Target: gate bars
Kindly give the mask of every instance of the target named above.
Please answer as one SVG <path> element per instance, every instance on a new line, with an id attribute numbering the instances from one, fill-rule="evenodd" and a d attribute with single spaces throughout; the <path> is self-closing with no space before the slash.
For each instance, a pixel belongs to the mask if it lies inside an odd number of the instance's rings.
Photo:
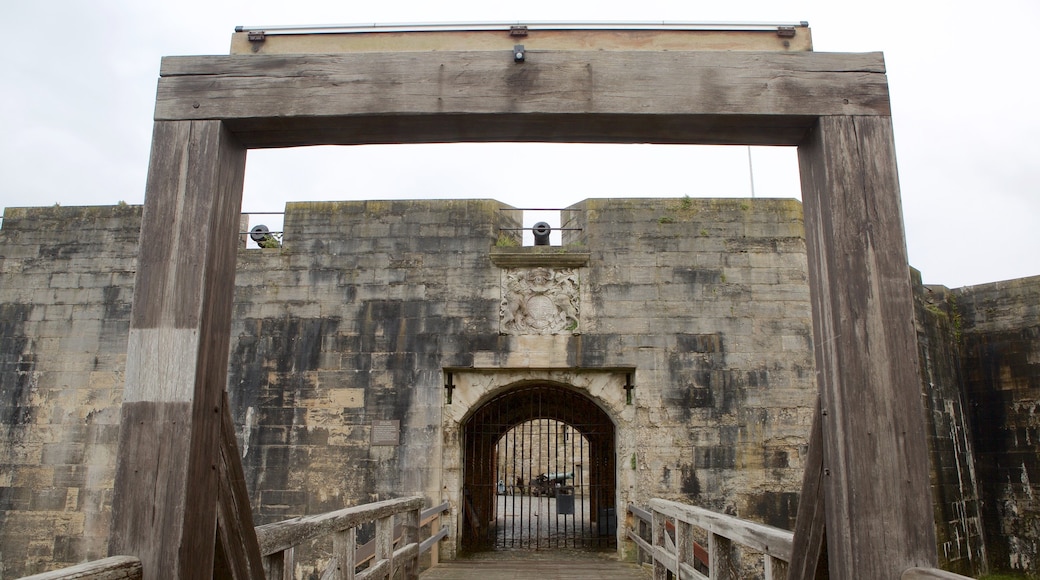
<path id="1" fill-rule="evenodd" d="M 512 549 L 527 550 L 567 548 L 576 549 L 616 549 L 614 453 L 614 427 L 608 416 L 584 395 L 563 387 L 551 385 L 533 385 L 516 388 L 494 398 L 477 410 L 467 422 L 464 430 L 466 451 L 462 546 L 466 550 Z"/>

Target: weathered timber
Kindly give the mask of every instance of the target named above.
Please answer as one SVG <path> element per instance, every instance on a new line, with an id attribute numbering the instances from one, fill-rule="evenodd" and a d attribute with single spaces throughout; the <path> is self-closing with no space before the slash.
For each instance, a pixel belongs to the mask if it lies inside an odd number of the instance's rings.
<path id="1" fill-rule="evenodd" d="M 222 420 L 220 436 L 220 455 L 218 464 L 217 545 L 217 559 L 223 563 L 225 577 L 214 573 L 214 578 L 228 577 L 237 580 L 247 579 L 256 580 L 265 580 L 261 556 L 253 522 L 248 492 L 237 446 L 234 425 L 231 415 L 227 392 L 222 396 Z"/>
<path id="2" fill-rule="evenodd" d="M 891 121 L 888 117 L 821 117 L 806 142 L 799 146 L 818 381 L 821 395 L 827 551 L 832 578 L 891 579 L 913 566 L 935 567 L 936 548 L 928 470 L 929 459 L 923 419 L 910 280 L 902 222 Z"/>
<path id="3" fill-rule="evenodd" d="M 536 55 L 520 65 L 500 52 L 373 53 L 362 55 L 284 55 L 169 57 L 163 60 L 155 113 L 157 119 L 223 119 L 248 147 L 259 147 L 335 143 L 433 142 L 456 141 L 686 142 L 798 144 L 817 115 L 887 115 L 891 111 L 882 55 L 813 53 L 552 51 Z"/>
<path id="4" fill-rule="evenodd" d="M 827 559 L 824 548 L 825 538 L 825 514 L 823 482 L 824 474 L 821 411 L 818 398 L 810 435 L 798 511 L 794 533 L 792 553 L 787 574 L 788 580 L 811 580 L 817 577 L 822 560 Z M 827 568 L 824 561 L 822 567 Z"/>
<path id="5" fill-rule="evenodd" d="M 709 569 L 709 580 L 738 580 L 739 576 L 736 569 L 736 564 L 733 558 L 732 539 L 718 534 L 709 532 L 708 537 Z"/>
<path id="6" fill-rule="evenodd" d="M 786 561 L 790 559 L 792 550 L 792 532 L 753 522 L 743 520 L 694 506 L 685 505 L 670 501 L 658 499 L 654 499 L 649 502 L 654 515 L 659 513 L 675 519 L 691 523 L 695 526 L 734 541 L 753 550 L 778 557 Z"/>
<path id="7" fill-rule="evenodd" d="M 109 555 L 133 555 L 141 559 L 145 577 L 207 577 L 212 574 L 215 539 L 221 400 L 226 380 L 238 226 L 246 152 L 219 121 L 156 122 L 143 213 L 142 237 L 130 329 L 113 506 Z"/>
<path id="8" fill-rule="evenodd" d="M 136 558 L 129 556 L 114 556 L 105 559 L 89 562 L 58 570 L 23 577 L 22 580 L 140 580 L 142 576 L 142 569 L 141 562 Z"/>
<path id="9" fill-rule="evenodd" d="M 934 568 L 911 568 L 902 573 L 899 580 L 969 580 L 970 577 Z"/>
<path id="10" fill-rule="evenodd" d="M 386 517 L 405 510 L 418 510 L 424 502 L 423 498 L 414 497 L 388 500 L 365 505 L 347 508 L 333 512 L 311 516 L 303 516 L 257 527 L 256 531 L 261 553 L 266 555 L 287 549 L 309 539 L 331 534 L 336 531 L 342 530 Z"/>

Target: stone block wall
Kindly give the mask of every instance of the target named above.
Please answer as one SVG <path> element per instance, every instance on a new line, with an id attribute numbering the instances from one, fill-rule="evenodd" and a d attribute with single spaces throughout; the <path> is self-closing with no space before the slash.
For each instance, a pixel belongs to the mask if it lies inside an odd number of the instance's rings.
<path id="1" fill-rule="evenodd" d="M 7 209 L 0 233 L 0 579 L 106 556 L 127 337 L 140 225 L 140 207 L 119 206 L 113 207 Z"/>
<path id="2" fill-rule="evenodd" d="M 642 504 L 651 497 L 676 499 L 790 529 L 793 523 L 815 393 L 803 223 L 800 203 L 788 200 L 710 200 L 685 198 L 668 200 L 589 200 L 577 206 L 587 221 L 578 241 L 590 251 L 588 278 L 589 300 L 584 304 L 581 348 L 575 355 L 580 366 L 632 364 L 637 367 L 634 411 L 630 429 L 619 436 L 618 469 L 635 492 L 627 500 Z"/>
<path id="3" fill-rule="evenodd" d="M 922 376 L 921 381 L 926 414 L 932 468 L 930 473 L 933 498 L 939 562 L 943 569 L 973 577 L 987 570 L 987 551 L 984 543 L 978 475 L 976 469 L 975 445 L 972 437 L 969 406 L 962 388 L 962 362 L 959 344 L 962 328 L 960 316 L 947 288 L 940 286 L 923 286 L 919 272 L 912 271 L 916 322 Z"/>
<path id="4" fill-rule="evenodd" d="M 1036 577 L 1040 574 L 1040 417 L 1040 276 L 963 288 L 950 292 L 960 318 L 965 390 L 970 407 L 976 453 L 978 478 L 982 489 L 984 532 L 991 565 L 994 569 L 1026 572 Z"/>
<path id="5" fill-rule="evenodd" d="M 515 248 L 517 211 L 490 200 L 305 203 L 287 205 L 282 248 L 239 250 L 228 387 L 257 524 L 413 493 L 458 504 L 462 464 L 459 426 L 483 401 L 511 385 L 547 381 L 587 393 L 615 421 L 618 506 L 663 496 L 787 528 L 793 525 L 815 390 L 801 204 L 787 200 L 590 199 L 564 211 L 564 247 Z M 0 578 L 15 577 L 105 556 L 127 336 L 140 224 L 140 207 L 7 209 L 0 237 Z M 948 292 L 917 286 L 924 393 L 929 406 L 941 558 L 963 571 L 980 561 L 978 493 L 971 490 L 972 450 L 965 433 L 974 424 L 985 518 L 988 549 L 1007 535 L 1006 561 L 1035 567 L 1035 474 L 1028 447 L 1038 436 L 1029 405 L 1036 397 L 1036 280 Z M 510 283 L 530 268 L 568 272 L 574 311 L 559 325 L 519 325 L 508 318 Z M 373 445 L 373 422 L 400 420 L 399 445 Z M 454 402 L 448 405 L 444 386 L 449 369 L 455 372 Z M 976 395 L 958 393 L 961 378 L 967 378 Z M 955 310 L 934 293 L 955 295 Z M 622 386 L 631 373 L 631 401 Z M 164 243 L 159 232 L 145 243 Z"/>

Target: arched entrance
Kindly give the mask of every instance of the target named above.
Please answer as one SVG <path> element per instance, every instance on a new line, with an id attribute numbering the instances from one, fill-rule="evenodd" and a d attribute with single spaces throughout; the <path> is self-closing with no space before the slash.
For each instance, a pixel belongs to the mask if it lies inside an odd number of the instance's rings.
<path id="1" fill-rule="evenodd" d="M 615 426 L 610 417 L 589 397 L 565 386 L 549 383 L 538 383 L 514 387 L 490 399 L 474 411 L 465 422 L 462 430 L 464 451 L 461 549 L 467 551 L 502 549 L 616 549 Z"/>

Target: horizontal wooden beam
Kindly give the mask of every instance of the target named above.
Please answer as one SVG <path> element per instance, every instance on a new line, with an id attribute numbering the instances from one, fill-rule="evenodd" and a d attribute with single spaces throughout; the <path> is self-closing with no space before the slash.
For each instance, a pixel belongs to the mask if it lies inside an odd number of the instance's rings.
<path id="1" fill-rule="evenodd" d="M 93 561 L 66 568 L 25 577 L 21 580 L 140 580 L 142 576 L 142 566 L 139 559 L 129 556 L 116 556 Z"/>
<path id="2" fill-rule="evenodd" d="M 406 511 L 419 509 L 425 501 L 421 497 L 409 497 L 382 501 L 311 516 L 304 516 L 256 527 L 256 531 L 261 553 L 266 555 L 287 549 L 309 539 L 330 534 L 334 532 Z"/>
<path id="3" fill-rule="evenodd" d="M 653 512 L 691 524 L 760 552 L 778 557 L 786 561 L 791 558 L 793 536 L 792 532 L 766 525 L 744 520 L 696 507 L 660 499 L 650 499 L 650 506 Z"/>
<path id="4" fill-rule="evenodd" d="M 221 119 L 248 148 L 323 144 L 488 141 L 710 143 L 797 145 L 818 116 L 889 115 L 890 105 L 882 54 L 731 52 L 558 51 L 528 53 L 525 63 L 515 63 L 510 53 L 479 51 L 316 55 L 280 55 L 168 57 L 163 60 L 155 110 L 156 120 Z"/>

